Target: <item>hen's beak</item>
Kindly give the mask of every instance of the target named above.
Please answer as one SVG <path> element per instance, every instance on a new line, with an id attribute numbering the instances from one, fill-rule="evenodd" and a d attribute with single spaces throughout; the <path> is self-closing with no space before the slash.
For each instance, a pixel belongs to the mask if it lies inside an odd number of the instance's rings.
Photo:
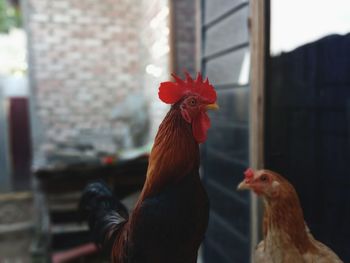
<path id="1" fill-rule="evenodd" d="M 246 183 L 244 179 L 241 183 L 239 183 L 238 187 L 237 185 L 237 190 L 249 190 L 250 188 L 249 184 Z"/>
<path id="2" fill-rule="evenodd" d="M 219 106 L 215 103 L 211 104 L 208 104 L 206 107 L 207 110 L 218 110 L 219 108 Z"/>

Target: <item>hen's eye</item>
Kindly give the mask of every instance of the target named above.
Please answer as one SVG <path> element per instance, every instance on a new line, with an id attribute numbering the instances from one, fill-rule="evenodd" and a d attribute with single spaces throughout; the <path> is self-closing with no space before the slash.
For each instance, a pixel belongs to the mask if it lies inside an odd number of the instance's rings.
<path id="1" fill-rule="evenodd" d="M 191 99 L 189 102 L 189 103 L 191 106 L 195 106 L 197 102 L 195 99 Z"/>
<path id="2" fill-rule="evenodd" d="M 269 178 L 265 175 L 262 175 L 260 178 L 260 179 L 262 182 L 266 182 L 268 179 Z"/>

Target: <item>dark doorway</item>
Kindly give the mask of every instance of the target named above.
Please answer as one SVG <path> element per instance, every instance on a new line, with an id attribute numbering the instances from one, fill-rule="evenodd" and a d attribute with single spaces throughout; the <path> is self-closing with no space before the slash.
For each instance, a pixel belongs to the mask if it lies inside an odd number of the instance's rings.
<path id="1" fill-rule="evenodd" d="M 10 154 L 12 162 L 12 184 L 14 190 L 26 190 L 30 188 L 30 167 L 31 153 L 30 134 L 29 111 L 28 98 L 17 97 L 19 98 L 10 98 L 9 103 L 9 126 L 10 148 Z"/>
<path id="2" fill-rule="evenodd" d="M 345 262 L 350 262 L 350 204 L 350 180 L 348 166 L 350 156 L 350 34 L 339 34 L 336 29 L 331 35 L 327 32 L 316 40 L 303 42 L 299 39 L 294 39 L 289 42 L 284 39 L 279 43 L 274 42 L 282 38 L 276 30 L 272 40 L 267 70 L 266 149 L 266 167 L 279 172 L 288 178 L 294 185 L 299 195 L 304 212 L 306 221 L 314 236 L 334 250 Z M 284 43 L 298 43 L 294 48 L 283 48 Z M 272 18 L 271 23 L 284 23 L 276 17 L 271 13 Z M 308 22 L 304 20 L 304 26 L 308 27 Z M 281 48 L 277 52 L 273 47 Z"/>

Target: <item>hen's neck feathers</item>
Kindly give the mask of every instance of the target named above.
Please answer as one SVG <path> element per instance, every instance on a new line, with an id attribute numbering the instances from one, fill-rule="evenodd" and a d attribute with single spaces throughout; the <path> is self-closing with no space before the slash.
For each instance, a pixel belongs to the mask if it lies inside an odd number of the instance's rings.
<path id="1" fill-rule="evenodd" d="M 307 233 L 302 210 L 297 194 L 293 186 L 288 181 L 283 178 L 280 178 L 280 188 L 278 198 L 274 199 L 265 198 L 265 209 L 264 222 L 263 226 L 266 245 L 270 242 L 276 242 L 277 246 L 279 246 L 288 243 L 292 243 L 298 250 L 302 254 L 308 251 L 311 251 L 315 248 Z M 273 231 L 274 233 L 274 237 L 267 240 L 267 235 Z"/>
<path id="2" fill-rule="evenodd" d="M 193 137 L 191 125 L 184 120 L 179 109 L 179 105 L 175 104 L 169 111 L 160 126 L 150 155 L 146 181 L 141 196 L 141 200 L 157 193 L 165 186 L 177 182 L 193 170 L 199 168 L 199 149 L 198 144 Z"/>

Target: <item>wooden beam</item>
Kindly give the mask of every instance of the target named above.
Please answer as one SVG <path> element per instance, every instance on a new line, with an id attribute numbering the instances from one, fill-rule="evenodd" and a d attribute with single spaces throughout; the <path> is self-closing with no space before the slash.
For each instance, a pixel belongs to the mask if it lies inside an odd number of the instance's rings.
<path id="1" fill-rule="evenodd" d="M 31 192 L 26 191 L 24 192 L 13 192 L 2 194 L 0 194 L 0 202 L 17 201 L 25 201 L 32 200 L 33 196 Z"/>
<path id="2" fill-rule="evenodd" d="M 202 50 L 203 46 L 202 45 L 203 43 L 202 39 L 203 35 L 202 34 L 203 16 L 202 5 L 201 0 L 195 0 L 195 11 L 196 9 L 195 16 L 196 14 L 195 23 L 195 30 L 196 44 L 195 49 L 196 53 L 195 58 L 195 68 L 196 72 L 201 72 L 202 70 L 202 54 L 205 54 Z"/>
<path id="3" fill-rule="evenodd" d="M 248 23 L 250 30 L 251 60 L 251 71 L 250 116 L 250 166 L 254 169 L 260 169 L 264 167 L 264 129 L 265 79 L 265 43 L 266 29 L 265 25 L 266 19 L 265 14 L 266 0 L 251 0 L 250 5 L 250 17 Z M 258 242 L 261 238 L 262 233 L 261 229 L 262 219 L 261 206 L 255 194 L 251 194 L 251 248 L 252 256 Z"/>
<path id="4" fill-rule="evenodd" d="M 171 74 L 172 73 L 176 73 L 177 69 L 177 58 L 176 39 L 176 25 L 175 14 L 176 10 L 174 5 L 175 5 L 174 1 L 170 0 L 168 0 L 169 12 L 169 21 L 168 19 L 170 33 L 169 38 L 169 45 L 170 49 L 169 56 L 169 79 Z"/>

